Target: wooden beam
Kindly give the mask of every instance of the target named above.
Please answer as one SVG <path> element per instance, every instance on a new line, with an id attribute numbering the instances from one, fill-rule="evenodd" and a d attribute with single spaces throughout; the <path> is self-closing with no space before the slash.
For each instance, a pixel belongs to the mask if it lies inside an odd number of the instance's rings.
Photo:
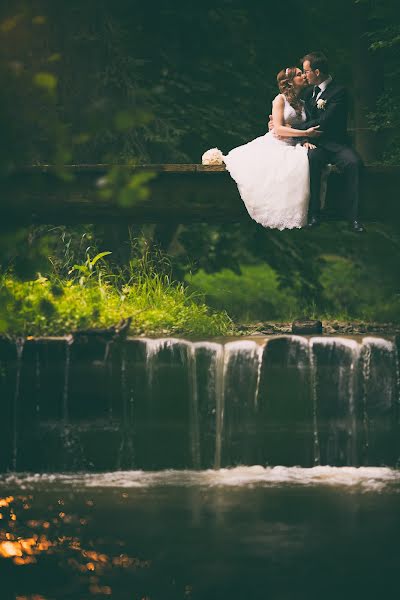
<path id="1" fill-rule="evenodd" d="M 5 226 L 25 225 L 33 223 L 45 224 L 106 223 L 144 223 L 235 222 L 250 219 L 241 200 L 235 183 L 223 166 L 206 166 L 195 164 L 132 165 L 119 166 L 128 173 L 151 172 L 156 176 L 148 185 L 150 192 L 148 199 L 137 201 L 129 206 L 121 206 L 117 198 L 103 199 L 99 193 L 101 180 L 113 165 L 98 164 L 92 165 L 67 165 L 64 170 L 69 177 L 64 179 L 56 175 L 52 166 L 46 165 L 27 168 L 0 181 L 0 223 Z M 400 166 L 368 166 L 366 170 L 361 217 L 365 220 L 383 221 L 387 220 L 400 222 Z M 343 192 L 341 188 L 341 176 L 330 175 L 327 204 L 329 217 L 341 218 Z"/>

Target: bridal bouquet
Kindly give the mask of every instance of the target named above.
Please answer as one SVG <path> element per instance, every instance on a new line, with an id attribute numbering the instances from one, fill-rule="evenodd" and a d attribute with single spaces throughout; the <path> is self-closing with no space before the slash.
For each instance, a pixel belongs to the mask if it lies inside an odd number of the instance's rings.
<path id="1" fill-rule="evenodd" d="M 221 165 L 224 163 L 223 159 L 223 155 L 221 151 L 217 148 L 213 148 L 208 150 L 202 155 L 202 164 L 205 165 Z"/>

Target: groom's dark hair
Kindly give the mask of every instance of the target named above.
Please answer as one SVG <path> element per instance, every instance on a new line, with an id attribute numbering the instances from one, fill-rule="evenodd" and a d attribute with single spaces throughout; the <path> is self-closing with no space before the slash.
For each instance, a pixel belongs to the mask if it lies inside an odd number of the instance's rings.
<path id="1" fill-rule="evenodd" d="M 320 51 L 315 51 L 307 54 L 301 59 L 301 65 L 305 61 L 309 61 L 312 70 L 319 69 L 321 73 L 325 75 L 329 74 L 329 66 L 327 57 Z"/>

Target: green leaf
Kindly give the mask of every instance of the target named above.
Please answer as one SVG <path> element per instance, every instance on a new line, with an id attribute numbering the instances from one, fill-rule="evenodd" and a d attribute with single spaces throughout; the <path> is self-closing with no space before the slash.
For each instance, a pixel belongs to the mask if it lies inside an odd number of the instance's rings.
<path id="1" fill-rule="evenodd" d="M 152 115 L 148 112 L 144 110 L 136 109 L 131 111 L 127 110 L 119 111 L 114 117 L 114 122 L 115 128 L 119 131 L 123 131 L 131 128 L 135 126 L 142 126 L 148 124 L 152 119 Z"/>
<path id="2" fill-rule="evenodd" d="M 15 28 L 18 23 L 21 19 L 22 18 L 22 14 L 18 14 L 14 16 L 4 20 L 0 23 L 0 31 L 4 33 L 6 33 L 10 31 Z"/>
<path id="3" fill-rule="evenodd" d="M 86 133 L 81 133 L 73 137 L 73 142 L 78 145 L 79 144 L 83 144 L 88 142 L 91 138 L 90 134 Z"/>
<path id="4" fill-rule="evenodd" d="M 96 255 L 90 262 L 91 266 L 93 267 L 96 263 L 99 260 L 105 256 L 106 256 L 112 253 L 111 251 L 105 251 Z"/>
<path id="5" fill-rule="evenodd" d="M 38 16 L 33 17 L 32 22 L 35 25 L 42 25 L 46 23 L 47 19 L 45 16 L 41 15 L 36 15 Z"/>
<path id="6" fill-rule="evenodd" d="M 76 270 L 81 272 L 85 274 L 89 274 L 89 270 L 85 265 L 81 265 L 75 264 L 68 272 L 68 274 L 70 274 L 74 271 Z"/>
<path id="7" fill-rule="evenodd" d="M 46 90 L 50 93 L 54 93 L 57 86 L 57 78 L 53 74 L 46 72 L 39 72 L 34 76 L 33 80 L 36 86 L 40 87 Z"/>
<path id="8" fill-rule="evenodd" d="M 114 120 L 115 126 L 117 130 L 122 131 L 131 128 L 135 123 L 135 117 L 128 111 L 120 111 L 115 115 Z"/>
<path id="9" fill-rule="evenodd" d="M 49 63 L 55 62 L 59 62 L 57 61 L 61 60 L 61 54 L 59 53 L 53 53 L 48 57 L 47 62 L 51 62 Z"/>

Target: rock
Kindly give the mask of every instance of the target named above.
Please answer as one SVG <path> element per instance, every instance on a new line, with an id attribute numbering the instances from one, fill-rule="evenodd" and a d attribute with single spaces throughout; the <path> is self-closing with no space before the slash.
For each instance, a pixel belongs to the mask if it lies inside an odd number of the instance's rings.
<path id="1" fill-rule="evenodd" d="M 333 335 L 336 334 L 336 331 L 332 325 L 326 324 L 324 327 L 324 332 L 329 335 Z"/>
<path id="2" fill-rule="evenodd" d="M 298 319 L 292 322 L 292 333 L 295 334 L 305 335 L 314 334 L 322 334 L 323 329 L 322 327 L 322 323 L 320 320 L 304 319 Z"/>

